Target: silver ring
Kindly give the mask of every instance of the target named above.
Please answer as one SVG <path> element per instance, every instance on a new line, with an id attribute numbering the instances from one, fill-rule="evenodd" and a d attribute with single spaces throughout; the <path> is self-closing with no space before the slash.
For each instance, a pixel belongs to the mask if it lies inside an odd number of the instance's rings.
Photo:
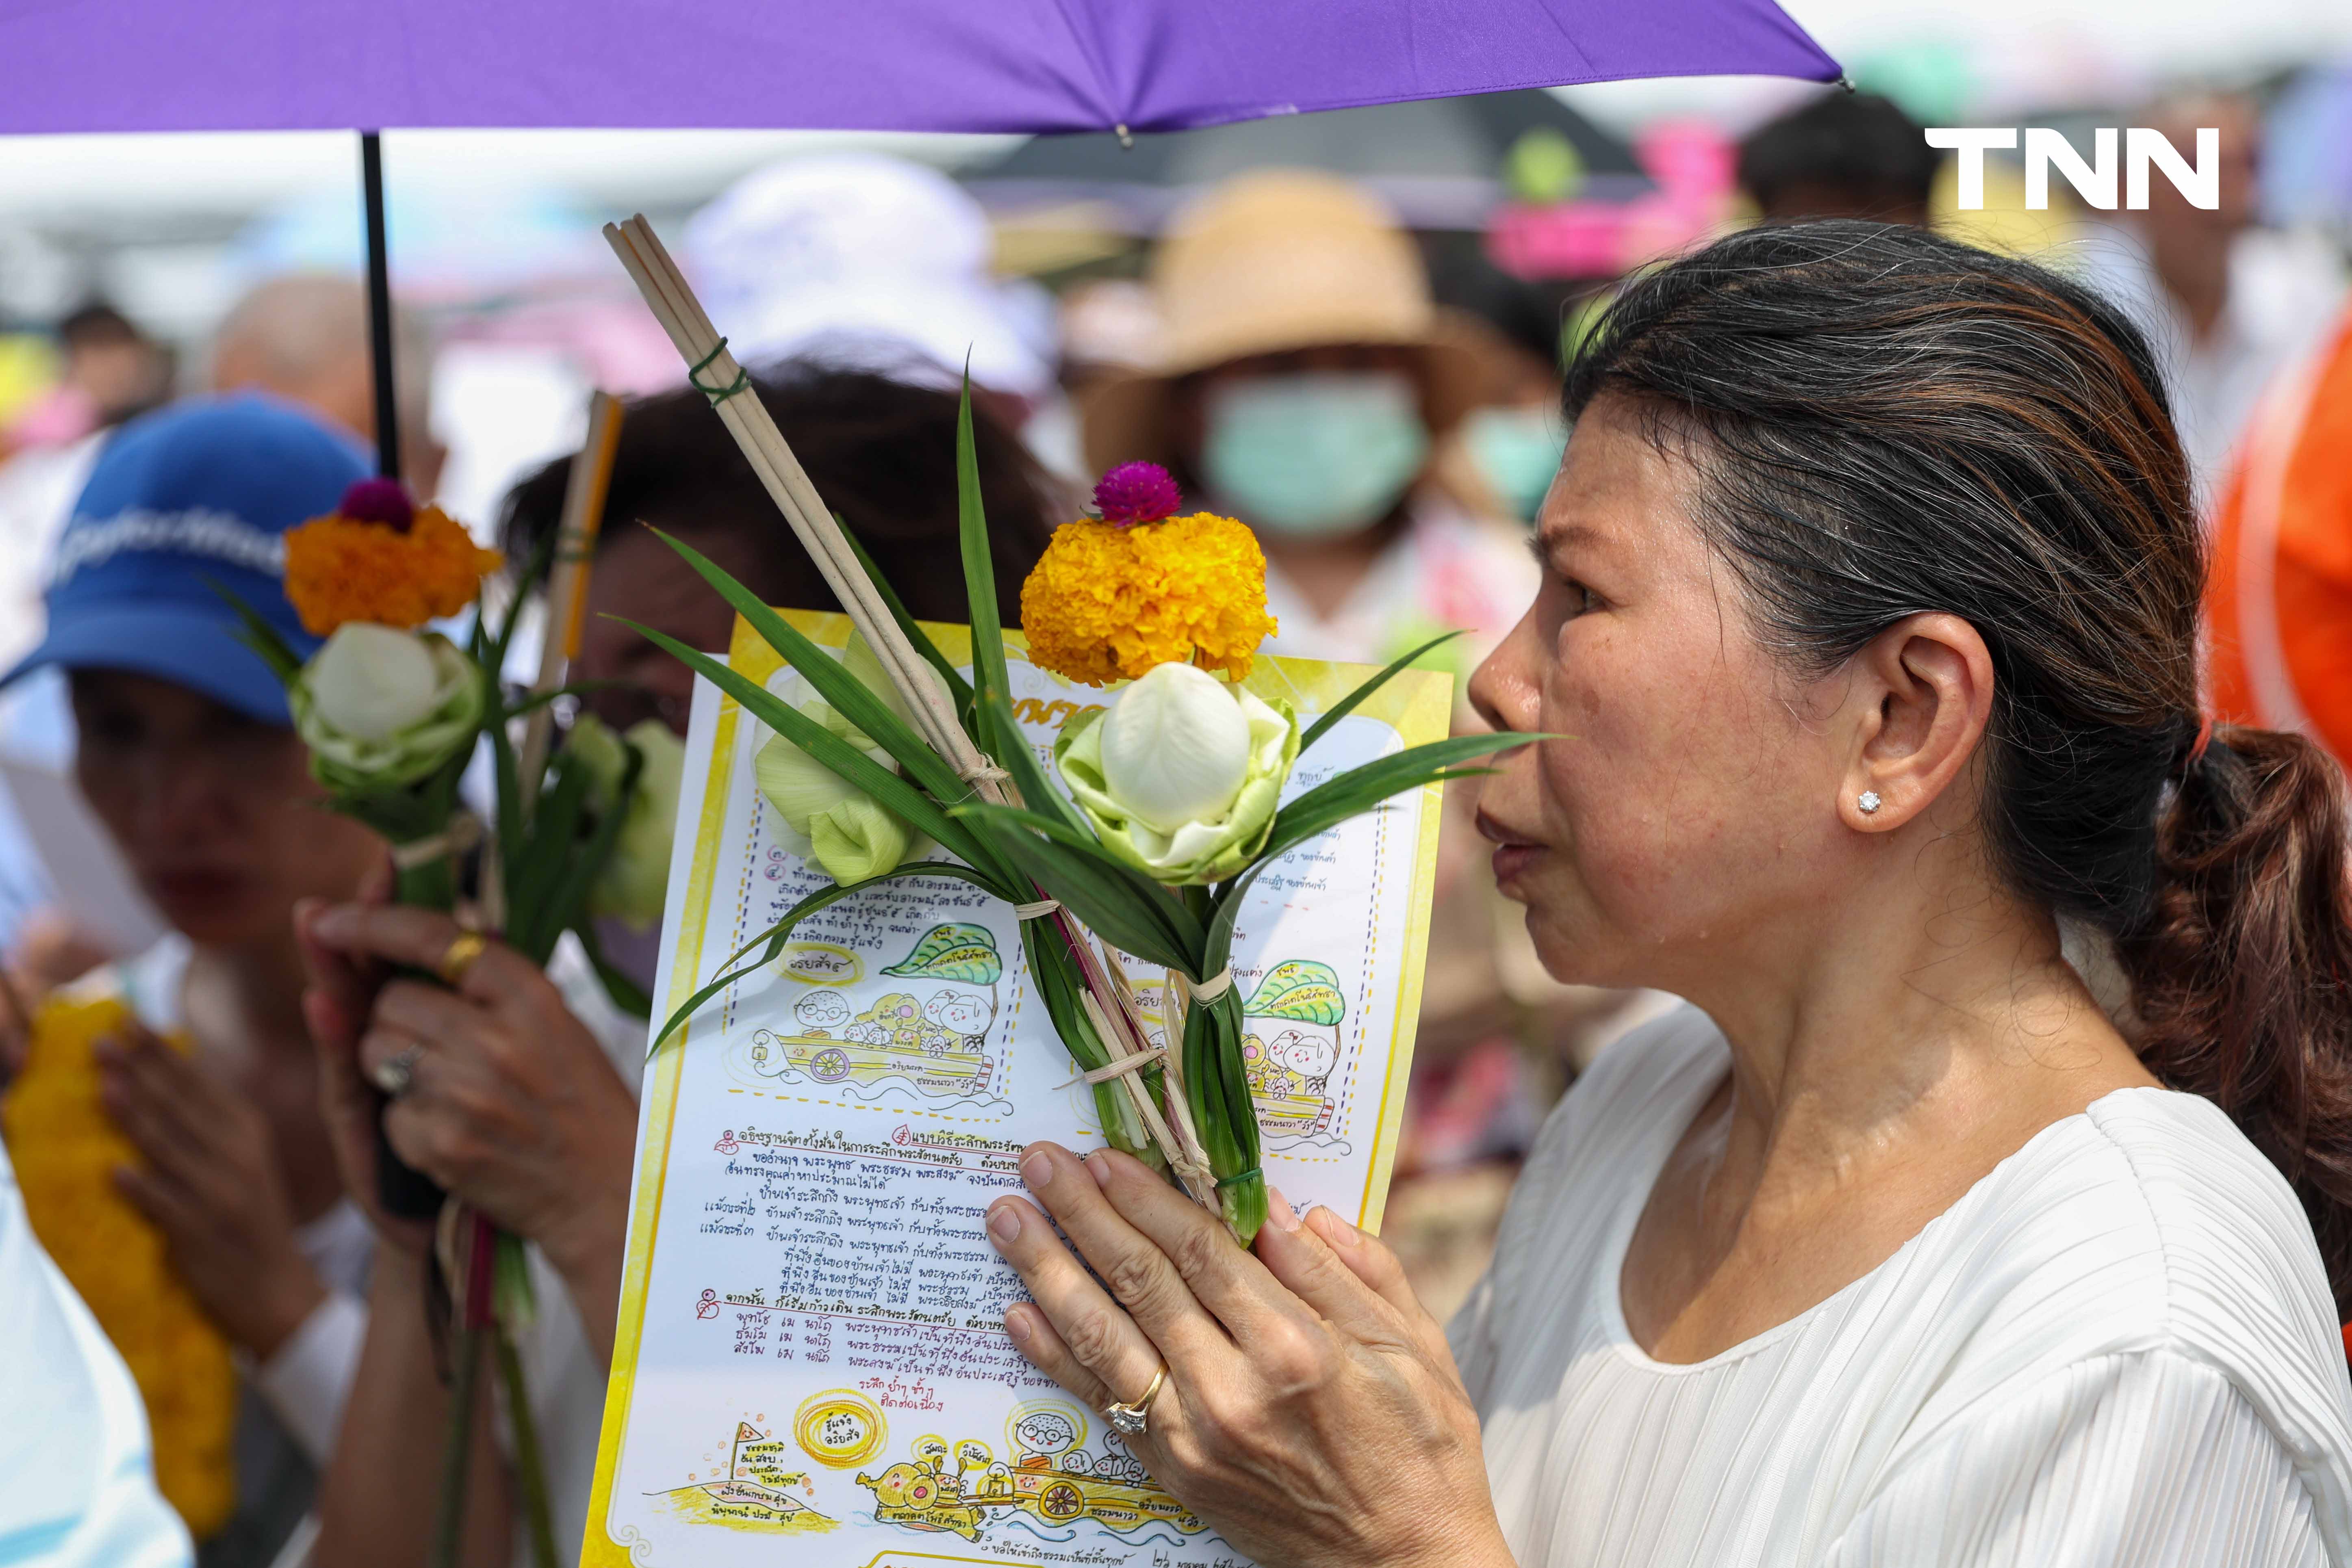
<path id="1" fill-rule="evenodd" d="M 1134 1402 L 1113 1402 L 1106 1405 L 1102 1412 L 1111 1426 L 1123 1436 L 1132 1437 L 1143 1436 L 1147 1431 L 1150 1407 L 1166 1382 L 1169 1368 L 1163 1360 L 1144 1393 Z"/>
<path id="2" fill-rule="evenodd" d="M 387 1098 L 399 1099 L 413 1087 L 415 1065 L 424 1054 L 424 1046 L 412 1044 L 377 1065 L 371 1076 L 375 1085 Z"/>

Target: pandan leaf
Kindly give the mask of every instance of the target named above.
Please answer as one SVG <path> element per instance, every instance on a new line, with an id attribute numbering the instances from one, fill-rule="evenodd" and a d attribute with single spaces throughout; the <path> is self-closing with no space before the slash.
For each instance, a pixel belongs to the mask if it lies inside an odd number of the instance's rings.
<path id="1" fill-rule="evenodd" d="M 949 979 L 974 985 L 993 985 L 1002 978 L 1003 963 L 992 932 L 985 927 L 959 921 L 938 925 L 924 935 L 906 959 L 879 972 L 892 977 L 923 977 Z"/>
<path id="2" fill-rule="evenodd" d="M 942 811 L 921 789 L 784 702 L 719 659 L 690 648 L 672 637 L 637 623 L 623 620 L 735 699 L 744 710 L 969 864 L 993 870 L 984 842 Z"/>
<path id="3" fill-rule="evenodd" d="M 209 585 L 229 605 L 240 622 L 239 638 L 268 664 L 281 683 L 290 685 L 299 675 L 305 661 L 279 632 L 235 593 L 215 582 Z"/>
<path id="4" fill-rule="evenodd" d="M 1463 635 L 1462 631 L 1449 631 L 1412 649 L 1357 687 L 1338 703 L 1323 713 L 1301 735 L 1299 749 L 1301 755 L 1342 719 L 1397 675 L 1432 650 Z"/>
<path id="5" fill-rule="evenodd" d="M 869 689 L 836 658 L 813 642 L 719 567 L 688 545 L 656 529 L 655 532 L 725 597 L 758 635 L 840 715 L 898 763 L 906 776 L 939 799 L 954 799 L 964 787 L 946 761 L 880 695 Z"/>

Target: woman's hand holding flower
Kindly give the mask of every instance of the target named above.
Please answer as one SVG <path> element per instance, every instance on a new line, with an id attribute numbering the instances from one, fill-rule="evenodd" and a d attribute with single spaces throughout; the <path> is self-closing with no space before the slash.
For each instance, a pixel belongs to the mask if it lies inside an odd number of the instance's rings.
<path id="1" fill-rule="evenodd" d="M 541 969 L 503 943 L 491 942 L 465 973 L 458 989 L 387 976 L 398 968 L 432 972 L 461 931 L 449 916 L 413 907 L 362 903 L 325 907 L 312 902 L 297 909 L 297 930 L 312 975 L 305 1013 L 320 1046 L 339 1159 L 354 1193 L 374 1192 L 371 1084 L 387 1060 L 407 1057 L 410 1086 L 383 1110 L 383 1128 L 395 1154 L 501 1226 L 539 1245 L 570 1286 L 591 1333 L 606 1351 L 616 1311 L 637 1110 L 629 1088 Z"/>
<path id="2" fill-rule="evenodd" d="M 1299 1219 L 1276 1194 L 1252 1253 L 1236 1247 L 1217 1219 L 1133 1159 L 1105 1150 L 1084 1159 L 1044 1142 L 1024 1152 L 1024 1181 L 1078 1250 L 1076 1258 L 1034 1205 L 1012 1196 L 991 1206 L 987 1233 L 1035 1299 L 1007 1311 L 1007 1329 L 1028 1359 L 1089 1406 L 1139 1399 L 1164 1360 L 1169 1377 L 1150 1409 L 1148 1432 L 1128 1443 L 1158 1480 L 1255 1562 L 1286 1568 L 1374 1568 L 1384 1565 L 1503 1568 L 1510 1563 L 1490 1502 L 1477 1423 L 1438 1324 L 1419 1307 L 1389 1250 L 1326 1210 Z"/>

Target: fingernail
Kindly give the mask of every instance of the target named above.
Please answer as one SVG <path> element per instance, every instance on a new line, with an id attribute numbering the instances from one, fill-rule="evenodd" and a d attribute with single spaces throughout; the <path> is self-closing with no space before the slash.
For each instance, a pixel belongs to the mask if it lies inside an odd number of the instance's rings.
<path id="1" fill-rule="evenodd" d="M 1032 1336 L 1033 1329 L 1025 1310 L 1018 1308 L 1008 1311 L 1005 1318 L 1005 1325 L 1008 1334 L 1015 1342 L 1026 1343 Z"/>
<path id="2" fill-rule="evenodd" d="M 1023 1226 L 1015 1205 L 1004 1204 L 991 1211 L 987 1222 L 987 1229 L 993 1239 L 1000 1244 L 1009 1244 L 1017 1238 Z"/>
<path id="3" fill-rule="evenodd" d="M 1326 1207 L 1318 1211 L 1324 1217 L 1321 1233 L 1327 1240 L 1339 1247 L 1353 1248 L 1361 1237 L 1359 1230 L 1336 1211 Z"/>
<path id="4" fill-rule="evenodd" d="M 1083 1163 L 1099 1188 L 1107 1188 L 1111 1174 L 1107 1151 L 1097 1151 Z"/>
<path id="5" fill-rule="evenodd" d="M 326 910 L 317 916 L 312 926 L 313 934 L 321 941 L 339 941 L 351 934 L 356 917 L 347 906 L 335 906 Z"/>
<path id="6" fill-rule="evenodd" d="M 1054 1163 L 1048 1154 L 1040 1151 L 1027 1157 L 1022 1163 L 1021 1170 L 1024 1182 L 1033 1191 L 1041 1191 L 1049 1184 L 1054 1173 Z"/>
<path id="7" fill-rule="evenodd" d="M 1277 1188 L 1269 1186 L 1266 1191 L 1268 1217 L 1280 1228 L 1286 1231 L 1294 1231 L 1299 1228 L 1300 1219 Z"/>

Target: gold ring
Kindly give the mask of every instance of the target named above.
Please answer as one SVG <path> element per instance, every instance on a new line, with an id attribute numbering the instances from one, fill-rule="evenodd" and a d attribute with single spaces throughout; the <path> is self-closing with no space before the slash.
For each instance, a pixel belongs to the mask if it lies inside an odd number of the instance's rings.
<path id="1" fill-rule="evenodd" d="M 478 932 L 467 931 L 460 932 L 451 942 L 436 963 L 436 972 L 444 982 L 453 989 L 461 987 L 465 975 L 488 949 L 488 940 Z"/>
<path id="2" fill-rule="evenodd" d="M 1103 1414 L 1113 1427 L 1125 1436 L 1139 1436 L 1146 1432 L 1150 1407 L 1165 1383 L 1168 1369 L 1163 1360 L 1144 1393 L 1133 1403 L 1114 1402 L 1104 1407 Z"/>

